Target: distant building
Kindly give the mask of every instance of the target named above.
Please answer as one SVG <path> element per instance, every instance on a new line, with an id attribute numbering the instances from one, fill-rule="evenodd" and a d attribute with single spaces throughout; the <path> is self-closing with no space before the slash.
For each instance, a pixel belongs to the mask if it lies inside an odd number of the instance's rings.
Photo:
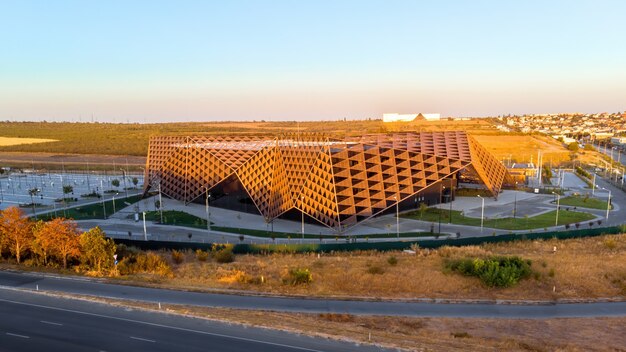
<path id="1" fill-rule="evenodd" d="M 383 113 L 383 122 L 410 122 L 416 120 L 437 121 L 441 119 L 440 113 L 425 113 L 409 114 L 387 113 Z"/>
<path id="2" fill-rule="evenodd" d="M 626 137 L 612 137 L 611 139 L 611 143 L 615 145 L 626 145 Z"/>

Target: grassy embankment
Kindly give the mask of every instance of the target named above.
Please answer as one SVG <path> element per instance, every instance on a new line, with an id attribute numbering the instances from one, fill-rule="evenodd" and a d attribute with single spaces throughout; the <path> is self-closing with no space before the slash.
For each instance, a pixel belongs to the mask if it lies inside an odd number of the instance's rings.
<path id="1" fill-rule="evenodd" d="M 525 217 L 489 218 L 485 218 L 483 227 L 491 228 L 512 230 L 539 229 L 555 226 L 556 214 L 555 210 L 532 217 Z M 435 223 L 438 223 L 440 218 L 442 223 L 450 223 L 462 225 L 475 226 L 481 226 L 481 218 L 465 217 L 461 211 L 433 208 L 429 208 L 422 214 L 418 211 L 401 214 L 401 217 Z M 596 218 L 593 214 L 576 211 L 568 211 L 561 209 L 559 213 L 558 225 L 562 225 L 579 223 Z"/>
<path id="2" fill-rule="evenodd" d="M 62 203 L 56 211 L 49 211 L 44 214 L 38 214 L 38 218 L 44 220 L 50 220 L 57 217 L 62 217 L 70 219 L 78 220 L 103 219 L 105 214 L 105 208 L 107 217 L 112 216 L 114 208 L 118 211 L 128 206 L 126 203 L 133 204 L 141 200 L 141 195 L 132 195 L 134 196 L 116 198 L 114 203 L 113 200 L 107 200 L 103 202 L 100 201 L 92 204 L 70 208 L 63 210 L 63 206 Z"/>
<path id="3" fill-rule="evenodd" d="M 278 294 L 292 294 L 324 297 L 333 296 L 403 298 L 407 299 L 424 297 L 448 299 L 530 299 L 547 300 L 569 298 L 626 297 L 626 235 L 621 234 L 578 239 L 521 241 L 462 247 L 445 247 L 435 250 L 419 249 L 416 255 L 399 252 L 378 252 L 372 251 L 324 254 L 299 254 L 277 253 L 269 255 L 236 255 L 231 263 L 220 262 L 205 255 L 203 259 L 195 252 L 177 252 L 176 256 L 161 252 L 171 265 L 171 276 L 127 275 L 125 280 L 156 283 L 162 286 L 198 290 L 208 289 L 247 290 Z M 532 275 L 510 288 L 495 288 L 488 286 L 479 278 L 460 275 L 445 267 L 451 260 L 473 258 L 490 258 L 500 256 L 516 256 L 531 262 Z M 298 269 L 310 272 L 311 283 L 292 285 L 293 272 Z"/>

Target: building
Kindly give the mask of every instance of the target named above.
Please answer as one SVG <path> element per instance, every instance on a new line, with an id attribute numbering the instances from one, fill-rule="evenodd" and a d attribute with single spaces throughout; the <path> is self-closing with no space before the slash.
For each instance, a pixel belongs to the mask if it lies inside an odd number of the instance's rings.
<path id="1" fill-rule="evenodd" d="M 426 114 L 424 113 L 410 114 L 386 113 L 383 116 L 383 122 L 410 122 L 416 120 L 437 121 L 441 119 L 440 114 L 436 113 L 430 113 Z"/>
<path id="2" fill-rule="evenodd" d="M 259 213 L 269 222 L 278 217 L 298 219 L 305 214 L 307 221 L 316 221 L 339 232 L 366 219 L 387 212 L 416 208 L 422 203 L 429 205 L 452 200 L 459 182 L 482 183 L 496 198 L 504 183 L 512 184 L 505 167 L 470 136 L 460 131 L 368 135 L 338 140 L 315 135 L 247 136 L 157 136 L 150 139 L 144 187 L 144 193 L 159 188 L 164 195 L 188 203 L 209 201 L 211 206 Z"/>

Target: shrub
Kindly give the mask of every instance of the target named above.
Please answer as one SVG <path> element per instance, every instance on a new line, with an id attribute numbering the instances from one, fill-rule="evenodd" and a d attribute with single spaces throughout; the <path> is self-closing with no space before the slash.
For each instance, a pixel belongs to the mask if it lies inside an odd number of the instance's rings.
<path id="1" fill-rule="evenodd" d="M 234 261 L 234 255 L 232 252 L 232 247 L 226 247 L 216 251 L 213 255 L 213 258 L 219 263 L 230 263 Z"/>
<path id="2" fill-rule="evenodd" d="M 176 250 L 172 250 L 171 255 L 172 259 L 176 264 L 180 264 L 184 261 L 184 257 L 185 257 L 183 252 Z"/>
<path id="3" fill-rule="evenodd" d="M 368 268 L 367 271 L 370 274 L 382 274 L 384 273 L 384 269 L 382 267 L 378 266 L 372 266 Z"/>
<path id="4" fill-rule="evenodd" d="M 605 247 L 611 250 L 613 250 L 616 248 L 617 244 L 614 238 L 609 238 L 604 241 L 604 243 Z"/>
<path id="5" fill-rule="evenodd" d="M 548 273 L 549 278 L 550 277 L 554 277 L 555 275 L 555 269 L 553 268 L 551 268 Z"/>
<path id="6" fill-rule="evenodd" d="M 289 280 L 292 285 L 298 285 L 311 283 L 313 280 L 312 275 L 309 269 L 307 268 L 294 268 L 289 271 Z"/>
<path id="7" fill-rule="evenodd" d="M 209 252 L 198 249 L 195 253 L 196 255 L 196 259 L 199 261 L 203 262 L 207 261 L 208 257 L 208 253 Z"/>
<path id="8" fill-rule="evenodd" d="M 389 257 L 387 261 L 389 265 L 393 266 L 397 265 L 398 261 L 396 257 L 394 256 L 390 256 L 392 257 Z"/>
<path id="9" fill-rule="evenodd" d="M 485 259 L 477 258 L 467 258 L 452 260 L 447 260 L 445 263 L 446 268 L 467 276 L 474 276 L 480 278 L 482 282 L 491 287 L 510 287 L 514 285 L 521 279 L 529 277 L 533 271 L 530 269 L 531 262 L 520 258 L 516 256 L 509 257 L 499 256 L 493 256 Z"/>
<path id="10" fill-rule="evenodd" d="M 171 268 L 165 259 L 160 255 L 153 252 L 140 252 L 124 258 L 119 262 L 118 267 L 119 272 L 123 275 L 147 273 L 148 274 L 155 274 L 165 276 L 171 276 L 172 272 Z"/>

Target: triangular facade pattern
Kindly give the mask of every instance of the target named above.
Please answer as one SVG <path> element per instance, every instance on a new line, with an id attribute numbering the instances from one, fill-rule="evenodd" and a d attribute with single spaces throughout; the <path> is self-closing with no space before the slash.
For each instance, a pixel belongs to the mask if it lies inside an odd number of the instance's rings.
<path id="1" fill-rule="evenodd" d="M 278 137 L 246 136 L 211 137 L 203 136 L 181 137 L 160 136 L 151 138 L 147 163 L 145 192 L 159 186 L 165 195 L 186 202 L 193 201 L 233 174 L 237 177 L 260 213 L 269 221 L 292 209 L 296 209 L 327 226 L 339 230 L 381 213 L 396 204 L 459 172 L 477 177 L 496 198 L 504 183 L 512 182 L 504 166 L 473 138 L 462 131 L 449 131 L 366 135 L 338 140 L 331 140 L 319 135 L 301 134 L 282 135 Z"/>

